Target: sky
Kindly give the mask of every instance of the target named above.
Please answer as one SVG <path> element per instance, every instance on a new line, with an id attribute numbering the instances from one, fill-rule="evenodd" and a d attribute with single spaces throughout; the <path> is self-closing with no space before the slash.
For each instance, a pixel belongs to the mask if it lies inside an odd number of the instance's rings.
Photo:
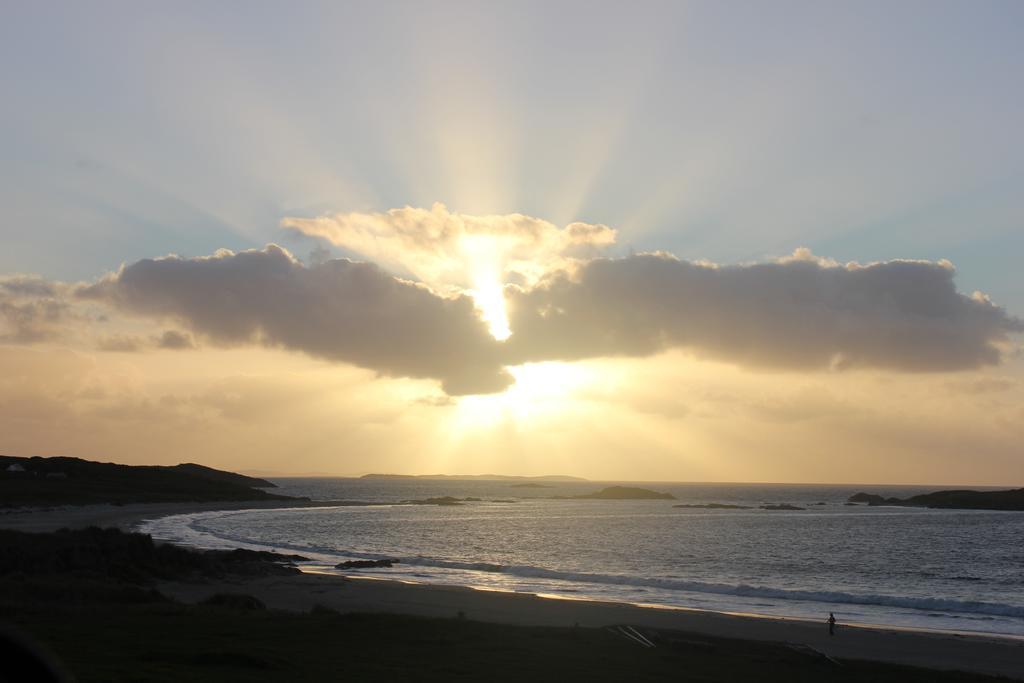
<path id="1" fill-rule="evenodd" d="M 14 3 L 0 26 L 0 202 L 0 453 L 69 456 L 128 463 L 198 462 L 227 469 L 299 474 L 428 473 L 568 474 L 606 480 L 740 481 L 1024 485 L 1024 171 L 1023 6 L 1018 2 L 731 2 L 139 3 Z"/>

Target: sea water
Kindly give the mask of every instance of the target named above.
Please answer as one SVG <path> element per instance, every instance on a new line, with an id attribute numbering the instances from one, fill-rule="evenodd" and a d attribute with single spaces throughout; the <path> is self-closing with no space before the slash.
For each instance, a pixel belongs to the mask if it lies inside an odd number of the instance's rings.
<path id="1" fill-rule="evenodd" d="M 824 620 L 833 611 L 840 622 L 1024 635 L 1024 512 L 963 511 L 845 505 L 848 497 L 859 490 L 901 498 L 942 487 L 686 484 L 630 484 L 673 494 L 677 500 L 576 500 L 563 498 L 594 491 L 615 482 L 543 483 L 547 488 L 517 487 L 516 482 L 403 479 L 277 478 L 278 493 L 322 500 L 362 501 L 381 505 L 195 513 L 148 521 L 142 529 L 160 539 L 209 548 L 242 547 L 303 554 L 311 559 L 306 568 L 426 583 L 451 584 L 564 597 Z M 345 559 L 399 559 L 393 568 L 344 572 L 332 567 Z M 403 505 L 402 501 L 442 496 L 481 498 L 457 506 Z M 748 506 L 746 510 L 677 508 L 672 505 L 712 503 Z M 772 511 L 759 508 L 771 504 L 791 504 L 805 510 Z"/>

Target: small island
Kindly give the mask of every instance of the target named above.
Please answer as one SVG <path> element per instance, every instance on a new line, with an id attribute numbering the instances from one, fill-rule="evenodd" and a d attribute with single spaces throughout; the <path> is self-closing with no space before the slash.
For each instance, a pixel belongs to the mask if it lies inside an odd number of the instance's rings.
<path id="1" fill-rule="evenodd" d="M 409 505 L 425 505 L 448 506 L 456 506 L 463 505 L 465 501 L 479 501 L 478 498 L 469 499 L 471 498 L 461 499 L 449 496 L 442 496 L 423 499 L 402 500 L 400 504 Z"/>
<path id="2" fill-rule="evenodd" d="M 677 504 L 672 506 L 675 508 L 698 509 L 730 509 L 743 510 L 754 509 L 750 506 L 718 503 L 709 503 L 705 504 Z"/>
<path id="3" fill-rule="evenodd" d="M 760 506 L 761 509 L 772 511 L 801 511 L 806 510 L 806 508 L 788 504 L 768 504 Z"/>
<path id="4" fill-rule="evenodd" d="M 870 506 L 894 506 L 945 509 L 962 509 L 1012 511 L 1024 511 L 1024 488 L 1008 490 L 992 491 L 960 490 L 946 490 L 912 496 L 904 499 L 860 492 L 853 495 L 848 499 L 847 504 L 865 503 Z"/>
<path id="5" fill-rule="evenodd" d="M 619 500 L 676 500 L 675 496 L 669 493 L 664 493 L 642 488 L 621 486 L 611 486 L 595 492 L 568 497 L 574 499 Z"/>
<path id="6" fill-rule="evenodd" d="M 450 496 L 441 496 L 422 499 L 413 499 L 403 500 L 398 504 L 407 505 L 424 505 L 447 506 L 461 506 L 468 502 L 512 503 L 516 503 L 519 501 L 512 499 L 489 499 L 485 500 L 478 497 L 470 497 L 458 498 Z"/>

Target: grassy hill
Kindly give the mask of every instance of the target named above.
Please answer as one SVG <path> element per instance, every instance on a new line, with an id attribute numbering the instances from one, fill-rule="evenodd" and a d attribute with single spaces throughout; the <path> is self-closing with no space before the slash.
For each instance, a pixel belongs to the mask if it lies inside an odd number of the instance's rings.
<path id="1" fill-rule="evenodd" d="M 70 457 L 30 457 L 0 456 L 0 507 L 55 505 L 78 505 L 98 503 L 185 502 L 233 501 L 288 499 L 262 490 L 274 486 L 271 482 L 194 464 L 183 464 L 172 466 L 134 466 L 96 462 Z"/>

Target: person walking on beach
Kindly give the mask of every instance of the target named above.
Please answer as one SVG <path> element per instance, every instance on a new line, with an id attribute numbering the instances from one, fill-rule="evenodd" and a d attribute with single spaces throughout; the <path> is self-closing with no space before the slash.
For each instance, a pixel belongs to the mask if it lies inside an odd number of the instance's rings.
<path id="1" fill-rule="evenodd" d="M 829 635 L 834 636 L 836 620 L 833 613 L 831 611 L 828 620 L 827 620 L 829 628 Z"/>

